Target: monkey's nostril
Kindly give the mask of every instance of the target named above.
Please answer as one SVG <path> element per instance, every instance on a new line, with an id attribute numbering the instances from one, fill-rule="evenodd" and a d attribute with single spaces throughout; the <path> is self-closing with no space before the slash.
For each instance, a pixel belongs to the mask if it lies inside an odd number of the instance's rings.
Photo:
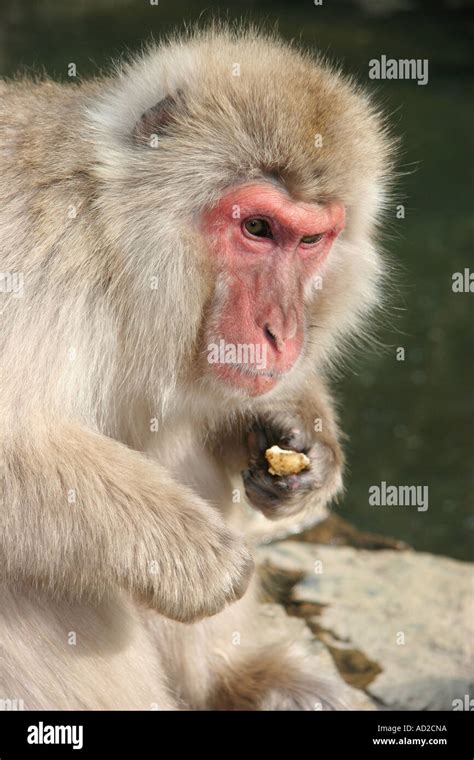
<path id="1" fill-rule="evenodd" d="M 268 324 L 268 323 L 264 325 L 264 332 L 265 336 L 269 341 L 271 343 L 277 348 L 278 348 L 278 340 L 276 336 L 271 330 Z"/>

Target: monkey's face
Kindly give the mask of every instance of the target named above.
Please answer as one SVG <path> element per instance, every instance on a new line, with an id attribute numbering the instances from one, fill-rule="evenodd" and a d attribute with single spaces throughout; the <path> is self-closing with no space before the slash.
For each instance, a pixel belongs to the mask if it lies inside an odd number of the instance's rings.
<path id="1" fill-rule="evenodd" d="M 224 194 L 216 205 L 204 214 L 204 232 L 209 241 L 210 254 L 218 274 L 216 295 L 206 336 L 209 370 L 223 382 L 254 396 L 269 392 L 293 368 L 304 348 L 306 327 L 305 322 L 305 304 L 313 281 L 330 252 L 333 242 L 344 226 L 345 213 L 342 204 L 333 203 L 322 206 L 294 201 L 283 189 L 262 181 L 234 188 Z"/>
<path id="2" fill-rule="evenodd" d="M 242 399 L 253 410 L 273 399 L 295 393 L 313 373 L 321 374 L 349 344 L 349 338 L 364 337 L 363 326 L 367 312 L 381 301 L 382 258 L 373 243 L 380 214 L 385 206 L 393 146 L 375 106 L 349 81 L 323 63 L 272 38 L 210 33 L 192 40 L 186 49 L 172 45 L 137 62 L 92 114 L 94 133 L 100 136 L 95 167 L 103 192 L 100 204 L 110 240 L 121 249 L 133 283 L 148 288 L 140 303 L 140 328 L 150 322 L 156 338 L 148 366 L 180 381 L 196 404 L 196 385 L 211 408 L 223 405 L 231 411 L 240 409 Z M 151 277 L 158 284 L 149 294 Z M 344 235 L 333 245 L 344 226 Z"/>

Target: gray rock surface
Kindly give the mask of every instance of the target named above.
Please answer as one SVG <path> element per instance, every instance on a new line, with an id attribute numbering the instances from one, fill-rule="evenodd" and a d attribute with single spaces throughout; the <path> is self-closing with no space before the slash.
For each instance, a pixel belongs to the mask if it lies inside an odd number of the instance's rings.
<path id="1" fill-rule="evenodd" d="M 344 547 L 326 546 L 287 540 L 258 548 L 257 558 L 262 563 L 298 580 L 291 590 L 288 606 L 296 614 L 304 616 L 319 644 L 314 653 L 321 657 L 325 649 L 337 665 L 344 678 L 381 704 L 391 709 L 453 710 L 453 700 L 473 696 L 474 580 L 473 565 L 448 558 L 415 552 L 367 551 Z M 287 625 L 302 624 L 302 618 L 287 618 Z"/>
<path id="2" fill-rule="evenodd" d="M 321 681 L 333 686 L 338 695 L 346 704 L 348 709 L 361 710 L 375 710 L 376 706 L 371 698 L 363 692 L 346 684 L 339 673 L 328 650 L 321 641 L 314 637 L 304 619 L 288 616 L 284 609 L 281 605 L 268 603 L 260 606 L 261 623 L 258 627 L 262 632 L 262 643 L 272 643 L 289 638 L 298 641 L 305 641 L 309 652 L 308 665 Z"/>

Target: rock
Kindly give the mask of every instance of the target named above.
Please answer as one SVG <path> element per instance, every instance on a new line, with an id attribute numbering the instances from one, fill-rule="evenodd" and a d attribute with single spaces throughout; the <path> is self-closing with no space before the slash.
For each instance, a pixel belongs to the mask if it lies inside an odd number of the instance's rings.
<path id="1" fill-rule="evenodd" d="M 388 549 L 405 550 L 411 547 L 399 539 L 385 535 L 361 531 L 349 522 L 336 513 L 333 512 L 298 535 L 292 536 L 292 540 L 302 541 L 312 543 L 335 545 L 345 545 L 360 549 L 368 549 L 373 550 Z"/>
<path id="2" fill-rule="evenodd" d="M 376 705 L 370 697 L 362 692 L 349 686 L 341 677 L 327 648 L 311 632 L 304 619 L 289 616 L 282 605 L 267 603 L 261 605 L 259 609 L 260 620 L 256 630 L 262 632 L 262 644 L 276 643 L 284 638 L 307 642 L 307 648 L 309 653 L 308 662 L 308 668 L 311 668 L 321 681 L 334 686 L 339 696 L 352 710 L 376 710 Z"/>
<path id="3" fill-rule="evenodd" d="M 287 540 L 258 548 L 257 559 L 264 565 L 290 575 L 295 581 L 286 598 L 286 605 L 291 614 L 303 617 L 321 646 L 331 657 L 347 683 L 362 689 L 376 701 L 391 709 L 434 710 L 453 710 L 453 701 L 472 694 L 473 590 L 473 565 L 447 558 L 423 553 L 382 550 L 375 552 L 345 547 L 324 546 Z"/>

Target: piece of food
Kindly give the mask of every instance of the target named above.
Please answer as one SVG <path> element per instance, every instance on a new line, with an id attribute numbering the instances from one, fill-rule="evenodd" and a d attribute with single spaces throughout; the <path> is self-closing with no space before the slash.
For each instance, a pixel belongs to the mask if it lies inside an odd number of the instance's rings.
<path id="1" fill-rule="evenodd" d="M 265 457 L 269 464 L 269 473 L 273 475 L 282 476 L 297 474 L 306 468 L 310 465 L 310 460 L 305 454 L 291 450 L 281 449 L 278 445 L 274 445 L 265 451 Z"/>

